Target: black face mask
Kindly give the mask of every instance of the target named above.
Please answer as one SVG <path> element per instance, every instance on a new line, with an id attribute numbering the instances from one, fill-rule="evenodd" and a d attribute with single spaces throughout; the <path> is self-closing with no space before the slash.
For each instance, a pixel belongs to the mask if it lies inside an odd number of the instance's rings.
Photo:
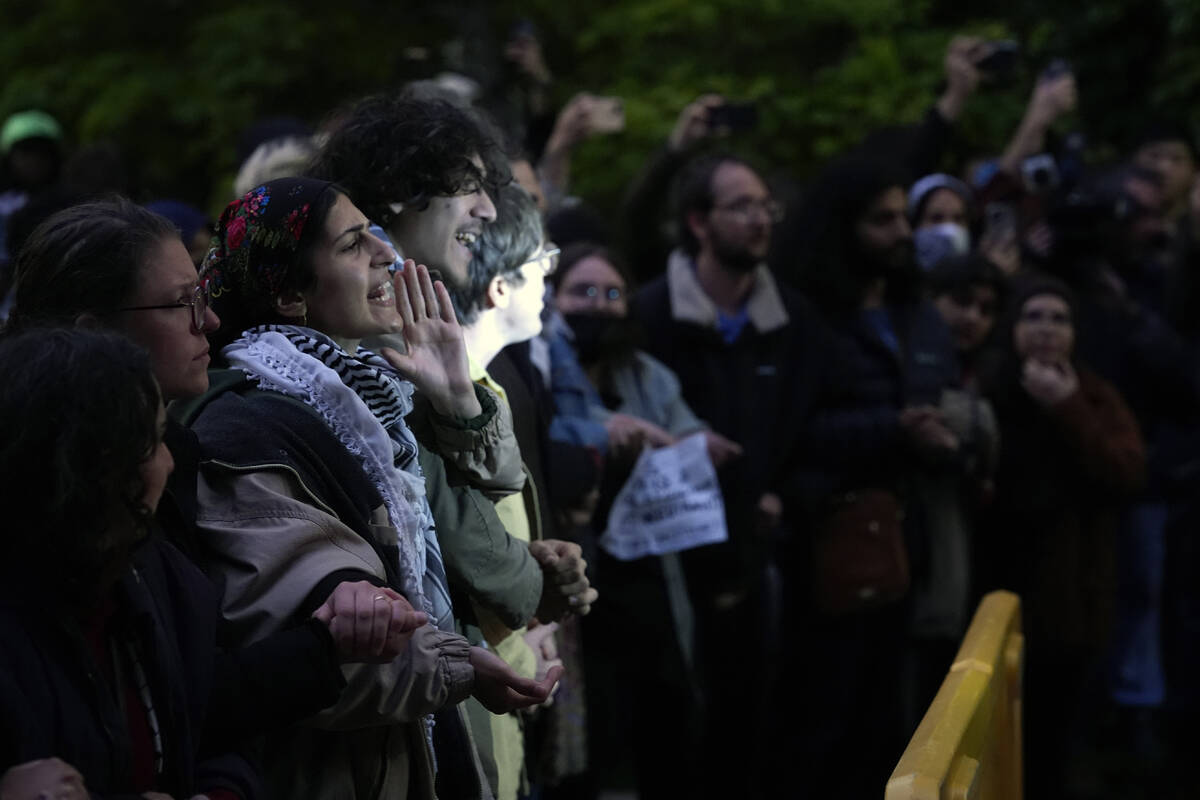
<path id="1" fill-rule="evenodd" d="M 564 318 L 574 334 L 576 350 L 581 364 L 588 365 L 599 363 L 616 363 L 631 358 L 641 342 L 640 326 L 631 318 L 585 312 L 564 314 Z"/>

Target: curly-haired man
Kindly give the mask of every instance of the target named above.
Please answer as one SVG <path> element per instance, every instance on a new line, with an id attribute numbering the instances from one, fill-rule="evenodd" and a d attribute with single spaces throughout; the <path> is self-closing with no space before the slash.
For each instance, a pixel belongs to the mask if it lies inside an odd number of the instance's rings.
<path id="1" fill-rule="evenodd" d="M 419 99 L 401 94 L 371 96 L 359 102 L 340 123 L 311 164 L 310 174 L 338 182 L 367 216 L 384 229 L 401 255 L 440 271 L 448 286 L 465 282 L 471 255 L 470 248 L 485 224 L 495 219 L 496 213 L 491 197 L 497 187 L 511 178 L 505 155 L 489 123 L 470 110 L 442 100 Z"/>

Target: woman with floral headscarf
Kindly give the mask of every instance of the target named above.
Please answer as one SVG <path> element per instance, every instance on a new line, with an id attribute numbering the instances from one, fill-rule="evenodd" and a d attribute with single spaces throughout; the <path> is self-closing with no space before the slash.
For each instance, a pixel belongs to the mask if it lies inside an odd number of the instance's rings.
<path id="1" fill-rule="evenodd" d="M 227 332 L 212 339 L 231 370 L 218 374 L 209 393 L 189 413 L 202 447 L 197 523 L 214 568 L 225 579 L 225 615 L 247 640 L 258 639 L 306 612 L 329 584 L 353 576 L 394 588 L 429 615 L 432 624 L 416 631 L 406 652 L 390 664 L 345 668 L 348 685 L 339 703 L 304 726 L 268 741 L 264 759 L 268 782 L 277 797 L 332 798 L 479 796 L 481 774 L 468 731 L 453 705 L 472 693 L 494 712 L 543 701 L 559 672 L 539 682 L 520 679 L 498 659 L 455 634 L 446 575 L 426 486 L 443 466 L 420 447 L 404 419 L 413 411 L 414 384 L 427 399 L 445 458 L 479 481 L 509 482 L 494 446 L 500 437 L 494 400 L 470 382 L 462 337 L 444 287 L 411 261 L 394 277 L 388 273 L 395 254 L 368 230 L 368 220 L 341 191 L 327 182 L 288 177 L 260 186 L 226 208 L 201 276 Z M 408 352 L 373 353 L 358 345 L 367 336 L 403 331 Z"/>

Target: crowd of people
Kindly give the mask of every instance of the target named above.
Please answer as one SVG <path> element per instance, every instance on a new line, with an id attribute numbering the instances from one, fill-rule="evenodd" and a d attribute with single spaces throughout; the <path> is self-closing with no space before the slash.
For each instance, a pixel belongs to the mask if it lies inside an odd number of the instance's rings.
<path id="1" fill-rule="evenodd" d="M 801 183 L 735 149 L 746 108 L 715 94 L 696 98 L 629 188 L 620 213 L 606 217 L 571 191 L 571 156 L 581 141 L 625 125 L 614 99 L 581 93 L 554 114 L 552 83 L 532 29 L 516 28 L 506 52 L 520 78 L 497 98 L 452 81 L 416 83 L 341 105 L 318 131 L 277 119 L 252 130 L 229 202 L 217 219 L 179 200 L 134 203 L 104 147 L 67 156 L 63 127 L 43 110 L 14 113 L 0 128 L 0 285 L 5 320 L 0 350 L 0 487 L 11 522 L 0 544 L 0 798 L 578 798 L 632 790 L 639 797 L 877 797 L 949 667 L 980 596 L 1004 588 L 1020 595 L 1025 641 L 1025 788 L 1030 797 L 1173 796 L 1197 737 L 1200 641 L 1192 532 L 1200 468 L 1199 326 L 1200 176 L 1193 133 L 1169 119 L 1152 119 L 1114 164 L 1092 164 L 1056 125 L 1076 104 L 1076 76 L 1060 62 L 1039 75 L 1021 123 L 999 150 L 950 165 L 955 123 L 994 64 L 995 43 L 959 36 L 946 49 L 944 90 L 919 124 L 876 133 Z M 646 455 L 679 450 L 679 481 L 720 499 L 706 519 L 718 541 L 666 546 L 652 532 L 698 506 L 661 497 L 655 514 L 624 514 L 631 495 L 668 491 L 646 475 Z"/>

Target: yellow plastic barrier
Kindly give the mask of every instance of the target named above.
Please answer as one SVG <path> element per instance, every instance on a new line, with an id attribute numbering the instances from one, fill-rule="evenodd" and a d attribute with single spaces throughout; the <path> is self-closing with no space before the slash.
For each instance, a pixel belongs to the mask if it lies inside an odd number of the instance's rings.
<path id="1" fill-rule="evenodd" d="M 884 800 L 1021 800 L 1023 792 L 1021 732 L 1021 706 L 1024 639 L 1021 630 L 1019 597 L 1009 592 L 997 591 L 983 598 L 964 639 L 954 663 L 888 782 Z"/>

